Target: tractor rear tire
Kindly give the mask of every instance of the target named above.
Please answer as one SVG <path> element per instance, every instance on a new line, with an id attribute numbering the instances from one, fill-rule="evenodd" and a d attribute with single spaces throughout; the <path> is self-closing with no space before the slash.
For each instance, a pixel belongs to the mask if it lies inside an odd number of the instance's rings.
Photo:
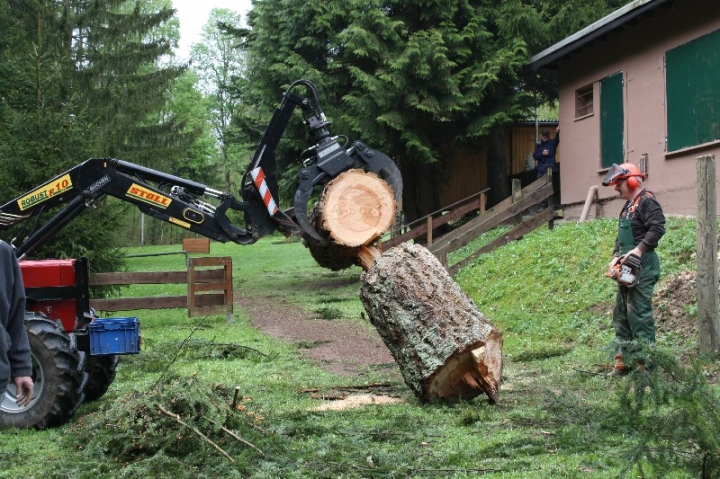
<path id="1" fill-rule="evenodd" d="M 85 366 L 85 370 L 89 375 L 88 381 L 84 391 L 86 401 L 93 401 L 98 399 L 106 393 L 114 380 L 116 375 L 116 370 L 119 360 L 119 355 L 105 355 L 101 356 L 88 356 Z"/>
<path id="2" fill-rule="evenodd" d="M 66 333 L 59 321 L 52 321 L 39 314 L 26 312 L 25 324 L 31 349 L 34 385 L 33 398 L 28 406 L 17 406 L 15 385 L 11 382 L 0 404 L 0 427 L 10 427 L 23 428 L 34 427 L 38 429 L 60 426 L 69 420 L 83 400 L 83 391 L 88 376 L 84 367 L 85 355 L 77 349 L 73 336 Z"/>

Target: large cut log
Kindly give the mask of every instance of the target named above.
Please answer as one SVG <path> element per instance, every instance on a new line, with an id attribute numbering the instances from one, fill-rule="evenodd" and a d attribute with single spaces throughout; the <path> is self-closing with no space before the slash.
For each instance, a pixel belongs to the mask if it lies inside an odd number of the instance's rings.
<path id="1" fill-rule="evenodd" d="M 306 243 L 313 257 L 319 265 L 334 270 L 341 270 L 357 263 L 357 258 L 361 248 L 374 242 L 392 227 L 397 207 L 392 190 L 388 184 L 373 173 L 358 169 L 354 169 L 344 172 L 325 186 L 320 198 L 314 207 L 310 217 L 312 225 L 321 236 L 327 240 L 326 244 Z"/>
<path id="2" fill-rule="evenodd" d="M 454 281 L 433 254 L 421 245 L 401 244 L 381 254 L 363 275 L 360 296 L 371 321 L 394 356 L 406 383 L 420 400 L 426 402 L 441 400 L 470 399 L 484 392 L 493 403 L 498 401 L 502 370 L 502 334 L 479 310 Z"/>

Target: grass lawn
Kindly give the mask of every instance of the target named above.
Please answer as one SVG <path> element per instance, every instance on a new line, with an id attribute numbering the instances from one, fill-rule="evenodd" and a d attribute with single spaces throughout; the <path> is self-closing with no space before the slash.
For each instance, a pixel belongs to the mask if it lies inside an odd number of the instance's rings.
<path id="1" fill-rule="evenodd" d="M 460 271 L 454 279 L 504 335 L 504 370 L 499 404 L 491 405 L 484 397 L 452 404 L 421 404 L 401 381 L 379 369 L 372 378 L 354 379 L 336 376 L 301 358 L 296 346 L 260 333 L 237 307 L 233 324 L 223 316 L 190 319 L 184 310 L 143 310 L 117 314 L 139 316 L 143 335 L 143 352 L 123 358 L 109 392 L 99 400 L 82 405 L 69 425 L 45 431 L 7 430 L 0 432 L 0 477 L 77 478 L 118 477 L 198 478 L 237 477 L 268 478 L 463 477 L 519 478 L 698 477 L 697 450 L 660 468 L 652 461 L 639 461 L 645 469 L 639 470 L 632 458 L 645 438 L 640 427 L 666 411 L 628 407 L 630 378 L 612 381 L 597 373 L 610 367 L 612 331 L 609 314 L 615 286 L 603 274 L 611 254 L 615 222 L 600 220 L 581 224 L 561 223 L 552 230 L 542 228 L 507 246 L 483 256 Z M 318 268 L 301 243 L 275 236 L 246 247 L 212 243 L 212 255 L 232 256 L 235 288 L 246 294 L 322 314 L 323 308 L 338 308 L 346 320 L 364 320 L 359 295 L 358 267 L 338 273 Z M 403 402 L 336 411 L 317 411 L 318 401 L 302 391 L 350 385 L 386 381 Z M 660 250 L 664 279 L 694 267 L 695 223 L 684 218 L 671 218 Z M 182 270 L 183 255 L 132 258 L 127 262 L 130 270 Z M 693 350 L 695 338 L 660 337 L 657 345 L 678 355 Z M 135 295 L 179 294 L 184 285 L 135 286 L 125 293 Z M 181 417 L 187 426 L 162 413 L 161 408 L 185 411 Z M 129 248 L 128 253 L 164 251 L 177 247 Z M 247 442 L 238 441 L 219 428 L 224 424 Z"/>

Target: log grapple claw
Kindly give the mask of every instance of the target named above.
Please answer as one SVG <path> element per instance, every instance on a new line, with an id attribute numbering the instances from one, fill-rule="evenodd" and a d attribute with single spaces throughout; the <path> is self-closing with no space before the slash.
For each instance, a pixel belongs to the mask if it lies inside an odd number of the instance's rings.
<path id="1" fill-rule="evenodd" d="M 304 166 L 299 173 L 299 183 L 293 200 L 293 210 L 296 222 L 304 230 L 303 239 L 316 245 L 322 245 L 328 242 L 314 228 L 308 215 L 308 203 L 313 195 L 313 191 L 316 186 L 326 184 L 344 172 L 353 169 L 360 169 L 374 173 L 388 184 L 394 192 L 395 200 L 399 203 L 402 197 L 402 177 L 399 169 L 393 160 L 383 153 L 368 147 L 361 141 L 356 141 L 351 148 L 345 150 L 334 140 L 318 148 L 315 162 L 305 162 Z"/>

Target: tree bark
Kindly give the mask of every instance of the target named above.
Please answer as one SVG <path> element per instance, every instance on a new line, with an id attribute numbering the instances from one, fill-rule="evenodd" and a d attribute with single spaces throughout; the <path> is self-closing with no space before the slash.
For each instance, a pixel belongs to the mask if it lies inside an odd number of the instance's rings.
<path id="1" fill-rule="evenodd" d="M 493 403 L 498 401 L 502 369 L 502 335 L 462 291 L 435 257 L 425 248 L 419 245 L 402 244 L 383 253 L 363 275 L 360 296 L 371 321 L 392 353 L 407 384 L 421 401 L 469 399 L 484 392 Z"/>

